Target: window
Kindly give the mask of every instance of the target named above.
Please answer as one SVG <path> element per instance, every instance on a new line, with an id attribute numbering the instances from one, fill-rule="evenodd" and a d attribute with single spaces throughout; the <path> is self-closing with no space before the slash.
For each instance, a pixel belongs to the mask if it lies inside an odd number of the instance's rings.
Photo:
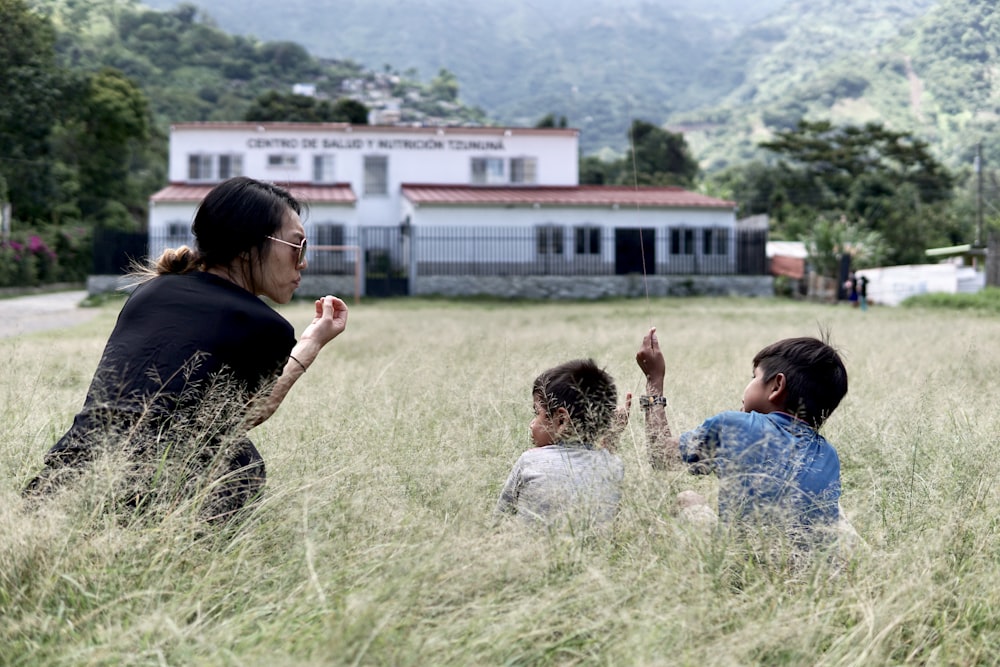
<path id="1" fill-rule="evenodd" d="M 208 154 L 190 154 L 189 159 L 188 178 L 192 181 L 209 181 L 213 179 L 213 157 Z"/>
<path id="2" fill-rule="evenodd" d="M 191 154 L 188 158 L 188 177 L 190 181 L 218 181 L 243 175 L 243 154 Z"/>
<path id="3" fill-rule="evenodd" d="M 388 157 L 384 156 L 364 156 L 364 195 L 384 195 L 388 194 Z"/>
<path id="4" fill-rule="evenodd" d="M 271 154 L 267 156 L 267 164 L 269 168 L 286 169 L 292 169 L 297 167 L 298 162 L 297 158 L 298 156 L 294 154 Z"/>
<path id="5" fill-rule="evenodd" d="M 703 255 L 728 255 L 728 230 L 725 228 L 708 228 L 703 230 L 703 247 L 702 251 Z"/>
<path id="6" fill-rule="evenodd" d="M 694 230 L 689 228 L 675 228 L 670 230 L 670 253 L 674 255 L 694 255 Z"/>
<path id="7" fill-rule="evenodd" d="M 219 179 L 222 180 L 243 175 L 243 157 L 239 154 L 223 154 L 219 156 Z"/>
<path id="8" fill-rule="evenodd" d="M 191 236 L 191 224 L 189 223 L 175 221 L 167 223 L 167 234 L 171 241 L 175 241 L 179 239 L 186 240 Z"/>
<path id="9" fill-rule="evenodd" d="M 541 225 L 536 228 L 536 233 L 537 251 L 539 255 L 563 255 L 563 227 L 556 225 Z"/>
<path id="10" fill-rule="evenodd" d="M 313 236 L 315 239 L 314 244 L 318 246 L 325 246 L 344 245 L 345 233 L 345 229 L 343 224 L 326 222 L 327 223 L 317 223 L 314 227 L 315 232 Z"/>
<path id="11" fill-rule="evenodd" d="M 599 255 L 601 251 L 601 231 L 599 227 L 593 226 L 580 226 L 575 228 L 574 232 L 575 236 L 575 255 Z"/>
<path id="12" fill-rule="evenodd" d="M 334 172 L 334 154 L 318 154 L 313 156 L 313 182 L 318 183 L 333 183 L 335 179 Z"/>
<path id="13" fill-rule="evenodd" d="M 472 158 L 471 162 L 472 176 L 472 183 L 477 185 L 498 184 L 504 183 L 504 160 L 501 158 Z"/>
<path id="14" fill-rule="evenodd" d="M 510 182 L 513 184 L 536 184 L 537 158 L 511 158 L 510 163 Z"/>
<path id="15" fill-rule="evenodd" d="M 342 274 L 347 272 L 343 250 L 325 250 L 322 246 L 343 246 L 345 242 L 345 228 L 344 224 L 332 222 L 324 222 L 313 225 L 310 235 L 310 246 L 309 255 L 310 269 L 318 273 L 332 274 Z"/>

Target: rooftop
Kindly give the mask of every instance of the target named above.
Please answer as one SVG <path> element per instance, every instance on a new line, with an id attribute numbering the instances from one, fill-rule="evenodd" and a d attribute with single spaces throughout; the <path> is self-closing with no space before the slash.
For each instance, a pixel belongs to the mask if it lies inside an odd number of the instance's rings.
<path id="1" fill-rule="evenodd" d="M 586 186 L 501 186 L 407 184 L 403 183 L 401 192 L 410 202 L 420 205 L 530 205 L 567 206 L 602 206 L 672 208 L 710 208 L 731 209 L 735 207 L 735 202 L 716 198 L 674 187 Z"/>
<path id="2" fill-rule="evenodd" d="M 278 184 L 289 190 L 293 196 L 305 203 L 354 204 L 357 199 L 349 183 L 338 183 L 326 185 L 304 184 Z M 174 202 L 182 203 L 193 202 L 199 202 L 218 184 L 191 184 L 173 183 L 156 193 L 150 198 L 153 203 Z"/>

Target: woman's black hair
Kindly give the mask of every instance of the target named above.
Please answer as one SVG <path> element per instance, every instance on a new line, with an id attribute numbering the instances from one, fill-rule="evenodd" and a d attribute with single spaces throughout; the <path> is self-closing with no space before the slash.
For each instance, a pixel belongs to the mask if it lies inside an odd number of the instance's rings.
<path id="1" fill-rule="evenodd" d="M 257 287 L 252 264 L 249 260 L 256 247 L 258 262 L 268 253 L 268 236 L 274 236 L 282 226 L 289 209 L 300 215 L 303 206 L 288 191 L 276 185 L 245 177 L 235 177 L 222 182 L 207 194 L 197 210 L 192 228 L 196 241 L 199 259 L 203 268 L 230 267 L 236 259 L 242 256 L 247 258 L 245 277 L 251 287 Z"/>

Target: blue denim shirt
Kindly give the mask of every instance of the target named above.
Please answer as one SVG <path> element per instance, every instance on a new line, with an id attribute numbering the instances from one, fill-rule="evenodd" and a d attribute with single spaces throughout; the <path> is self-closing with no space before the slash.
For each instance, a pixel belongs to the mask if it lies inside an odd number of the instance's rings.
<path id="1" fill-rule="evenodd" d="M 803 527 L 832 524 L 838 519 L 841 490 L 839 459 L 835 450 L 825 438 L 804 422 L 787 414 L 726 411 L 710 418 L 698 427 L 680 435 L 680 454 L 693 472 L 705 474 L 714 471 L 719 479 L 719 517 L 725 521 L 754 519 Z"/>

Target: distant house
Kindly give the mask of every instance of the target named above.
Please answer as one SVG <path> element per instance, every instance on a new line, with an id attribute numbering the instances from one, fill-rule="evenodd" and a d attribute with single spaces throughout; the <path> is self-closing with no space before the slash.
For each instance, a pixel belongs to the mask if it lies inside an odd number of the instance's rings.
<path id="1" fill-rule="evenodd" d="M 689 276 L 681 282 L 691 288 L 690 276 L 757 276 L 751 287 L 736 285 L 735 291 L 763 292 L 765 232 L 748 246 L 736 231 L 734 202 L 669 187 L 650 188 L 579 186 L 578 181 L 578 132 L 570 128 L 529 128 L 357 126 L 338 123 L 205 123 L 176 123 L 170 130 L 169 184 L 150 198 L 150 255 L 157 255 L 163 248 L 191 242 L 190 225 L 198 203 L 216 183 L 238 174 L 288 186 L 309 207 L 304 222 L 312 248 L 303 285 L 328 285 L 338 277 L 364 275 L 361 293 L 379 293 L 379 279 L 392 283 L 391 292 L 414 293 L 491 289 L 486 278 L 534 277 L 550 281 L 555 276 L 605 276 L 604 286 L 590 288 L 588 295 L 619 294 L 626 284 L 615 276 Z M 455 287 L 448 287 L 446 276 L 477 276 L 477 280 L 454 279 Z M 673 289 L 661 280 L 660 292 Z"/>

